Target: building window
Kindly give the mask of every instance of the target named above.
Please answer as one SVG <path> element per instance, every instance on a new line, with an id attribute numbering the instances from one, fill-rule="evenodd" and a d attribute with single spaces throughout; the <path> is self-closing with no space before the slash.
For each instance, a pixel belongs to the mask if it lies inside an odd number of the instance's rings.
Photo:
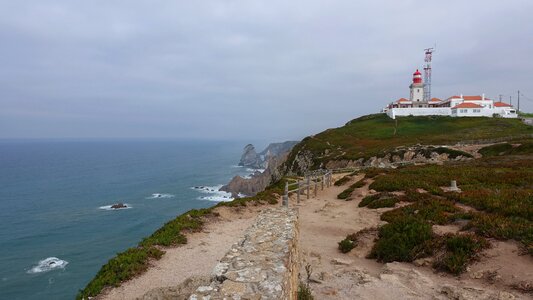
<path id="1" fill-rule="evenodd" d="M 460 113 L 466 113 L 469 111 L 466 109 L 460 109 Z"/>
<path id="2" fill-rule="evenodd" d="M 479 113 L 482 111 L 479 109 L 473 109 L 473 112 L 475 113 Z"/>

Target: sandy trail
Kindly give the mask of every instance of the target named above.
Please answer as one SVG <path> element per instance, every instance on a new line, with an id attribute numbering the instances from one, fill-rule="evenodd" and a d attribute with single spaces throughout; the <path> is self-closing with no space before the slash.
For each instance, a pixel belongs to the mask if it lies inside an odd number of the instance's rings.
<path id="1" fill-rule="evenodd" d="M 243 236 L 244 232 L 253 222 L 260 208 L 251 206 L 247 208 L 234 209 L 221 207 L 216 210 L 221 215 L 216 221 L 207 223 L 205 228 L 200 232 L 187 235 L 188 243 L 180 247 L 166 248 L 164 256 L 159 261 L 153 261 L 148 271 L 137 277 L 124 283 L 119 287 L 105 290 L 97 299 L 122 300 L 135 299 L 142 296 L 147 292 L 155 288 L 176 286 L 189 277 L 210 275 L 217 262 L 230 248 L 232 244 L 236 242 Z"/>

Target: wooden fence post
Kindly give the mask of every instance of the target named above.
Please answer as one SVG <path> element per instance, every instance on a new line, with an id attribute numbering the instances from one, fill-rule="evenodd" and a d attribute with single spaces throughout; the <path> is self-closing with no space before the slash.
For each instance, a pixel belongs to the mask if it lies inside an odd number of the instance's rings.
<path id="1" fill-rule="evenodd" d="M 322 175 L 321 182 L 321 190 L 324 190 L 324 185 L 325 175 Z"/>
<path id="2" fill-rule="evenodd" d="M 314 195 L 315 199 L 317 197 L 318 183 L 318 178 L 319 177 L 315 178 L 314 183 Z"/>
<path id="3" fill-rule="evenodd" d="M 297 183 L 297 202 L 299 205 L 300 201 L 301 187 L 301 185 L 300 180 L 298 178 Z"/>
<path id="4" fill-rule="evenodd" d="M 311 198 L 310 197 L 310 178 L 308 175 L 307 180 L 307 199 Z"/>
<path id="5" fill-rule="evenodd" d="M 285 192 L 283 198 L 283 202 L 282 204 L 286 207 L 288 207 L 288 182 L 286 182 L 285 185 Z"/>

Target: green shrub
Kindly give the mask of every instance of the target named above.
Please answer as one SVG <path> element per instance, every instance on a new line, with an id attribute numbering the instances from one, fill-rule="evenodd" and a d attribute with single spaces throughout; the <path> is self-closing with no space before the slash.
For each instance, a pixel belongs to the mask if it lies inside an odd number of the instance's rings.
<path id="1" fill-rule="evenodd" d="M 314 299 L 312 295 L 311 291 L 308 285 L 305 284 L 300 282 L 298 288 L 298 293 L 297 299 L 300 300 L 312 300 Z"/>
<path id="2" fill-rule="evenodd" d="M 507 143 L 502 143 L 500 144 L 496 144 L 488 146 L 481 148 L 478 152 L 484 157 L 501 155 L 506 154 L 514 147 L 511 144 Z"/>
<path id="3" fill-rule="evenodd" d="M 346 238 L 339 242 L 338 245 L 338 249 L 343 253 L 347 253 L 351 251 L 352 249 L 356 247 L 356 244 L 351 240 L 347 238 Z"/>
<path id="4" fill-rule="evenodd" d="M 451 221 L 455 213 L 459 212 L 459 210 L 451 201 L 435 198 L 429 199 L 419 201 L 410 205 L 399 208 L 386 212 L 381 215 L 381 220 L 391 223 L 401 219 L 409 217 L 416 218 L 423 221 L 428 221 L 435 224 L 445 224 Z"/>
<path id="5" fill-rule="evenodd" d="M 351 180 L 352 177 L 349 175 L 345 175 L 347 176 L 344 176 L 338 180 L 334 182 L 334 185 L 337 186 L 341 186 L 345 184 L 346 183 Z"/>
<path id="6" fill-rule="evenodd" d="M 393 195 L 389 193 L 379 193 L 375 194 L 364 197 L 358 206 L 361 207 L 367 207 L 373 209 L 384 207 L 394 207 L 394 206 L 399 200 L 398 198 Z"/>
<path id="7" fill-rule="evenodd" d="M 388 207 L 394 207 L 395 205 L 399 200 L 396 198 L 381 198 L 383 199 L 379 199 L 372 202 L 367 205 L 368 208 L 373 209 Z"/>
<path id="8" fill-rule="evenodd" d="M 364 207 L 371 203 L 372 202 L 376 200 L 381 198 L 381 193 L 378 193 L 376 194 L 365 196 L 359 204 L 358 206 L 360 207 Z"/>
<path id="9" fill-rule="evenodd" d="M 445 254 L 440 257 L 434 262 L 434 266 L 436 269 L 445 271 L 457 275 L 465 271 L 468 264 L 469 263 L 476 258 L 478 253 L 489 246 L 489 244 L 484 238 L 469 234 L 462 234 L 458 235 L 448 235 L 443 237 L 445 245 Z"/>
<path id="10" fill-rule="evenodd" d="M 352 193 L 356 188 L 359 188 L 365 185 L 365 181 L 364 178 L 356 182 L 339 194 L 337 196 L 338 199 L 347 199 Z"/>
<path id="11" fill-rule="evenodd" d="M 430 243 L 432 239 L 432 234 L 431 225 L 417 218 L 411 217 L 403 217 L 405 218 L 395 220 L 395 222 L 382 226 L 379 230 L 378 240 L 373 247 L 369 255 L 370 258 L 374 258 L 381 262 L 403 261 L 408 262 L 431 253 Z"/>

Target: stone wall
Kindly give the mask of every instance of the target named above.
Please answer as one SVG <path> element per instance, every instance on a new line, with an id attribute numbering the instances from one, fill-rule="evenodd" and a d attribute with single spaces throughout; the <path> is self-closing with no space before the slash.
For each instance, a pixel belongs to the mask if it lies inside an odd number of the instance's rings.
<path id="1" fill-rule="evenodd" d="M 214 268 L 213 277 L 209 285 L 200 286 L 189 298 L 190 300 L 203 299 L 209 300 L 222 299 L 247 299 L 251 300 L 268 299 L 297 299 L 298 277 L 298 236 L 298 214 L 296 209 L 280 208 L 268 208 L 260 213 L 254 225 L 247 230 L 243 239 L 232 247 Z"/>

